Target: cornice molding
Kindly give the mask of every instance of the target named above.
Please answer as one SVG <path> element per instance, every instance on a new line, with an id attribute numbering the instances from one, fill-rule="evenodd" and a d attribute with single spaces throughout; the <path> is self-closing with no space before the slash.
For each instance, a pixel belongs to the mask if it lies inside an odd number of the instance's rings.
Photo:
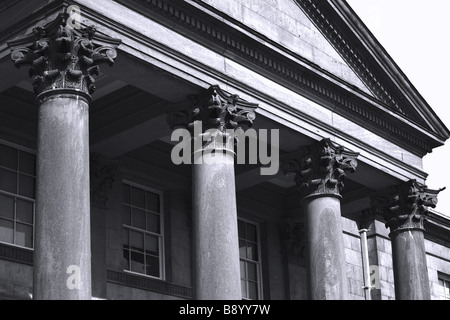
<path id="1" fill-rule="evenodd" d="M 395 62 L 389 55 L 383 47 L 368 29 L 349 5 L 344 0 L 332 0 L 328 3 L 334 9 L 353 32 L 353 34 L 362 44 L 357 48 L 364 51 L 360 54 L 365 57 L 371 56 L 376 64 L 383 66 L 381 72 L 384 72 L 386 82 L 389 88 L 397 88 L 400 95 L 400 102 L 405 105 L 410 105 L 415 111 L 419 113 L 424 123 L 434 130 L 445 139 L 449 138 L 450 132 L 443 122 L 439 118 L 425 100 L 415 88 Z M 374 69 L 373 62 L 370 68 Z"/>
<path id="2" fill-rule="evenodd" d="M 406 114 L 399 105 L 398 101 L 393 97 L 380 81 L 379 76 L 370 70 L 370 68 L 364 57 L 356 50 L 330 18 L 327 13 L 325 13 L 321 6 L 321 2 L 313 0 L 295 0 L 305 12 L 311 20 L 327 38 L 342 57 L 363 81 L 369 89 L 376 97 L 394 110 L 404 115 Z"/>
<path id="3" fill-rule="evenodd" d="M 119 0 L 120 3 L 152 18 L 178 32 L 182 32 L 187 37 L 204 44 L 208 43 L 209 48 L 222 54 L 246 63 L 251 63 L 254 71 L 261 73 L 299 93 L 305 95 L 327 108 L 359 124 L 419 156 L 423 156 L 431 151 L 435 147 L 442 145 L 442 141 L 425 130 L 418 127 L 400 113 L 396 115 L 376 99 L 357 89 L 325 71 L 318 66 L 276 44 L 286 55 L 267 47 L 267 39 L 262 35 L 252 31 L 253 38 L 239 31 L 228 24 L 218 20 L 217 16 L 213 16 L 187 3 L 164 0 L 133 0 L 132 2 Z M 255 38 L 262 39 L 258 42 Z"/>
<path id="4" fill-rule="evenodd" d="M 245 26 L 239 25 L 236 29 L 234 22 L 229 18 L 206 12 L 191 4 L 183 1 L 155 0 L 136 0 L 130 1 L 116 0 L 123 5 L 129 7 L 177 32 L 183 33 L 186 37 L 203 44 L 207 44 L 210 49 L 245 64 L 251 64 L 252 69 L 290 89 L 355 122 L 373 132 L 395 143 L 416 155 L 423 156 L 428 153 L 434 148 L 443 144 L 443 138 L 411 122 L 399 113 L 395 114 L 376 99 L 343 81 L 303 58 L 273 42 L 269 45 L 267 39 L 261 34 L 247 28 L 243 33 Z M 142 40 L 142 36 L 122 25 L 106 19 L 107 23 L 111 22 L 114 30 L 127 33 Z M 82 8 L 89 15 L 95 15 L 95 20 L 101 24 L 100 16 L 86 8 Z M 207 7 L 205 3 L 200 4 Z"/>

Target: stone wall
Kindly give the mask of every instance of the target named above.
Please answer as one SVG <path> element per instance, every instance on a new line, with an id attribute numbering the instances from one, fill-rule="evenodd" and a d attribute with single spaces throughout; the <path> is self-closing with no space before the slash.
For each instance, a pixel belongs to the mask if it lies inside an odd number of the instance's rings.
<path id="1" fill-rule="evenodd" d="M 0 260 L 0 299 L 30 299 L 32 294 L 33 271 L 33 267 L 31 266 L 15 262 L 4 260 Z"/>
<path id="2" fill-rule="evenodd" d="M 427 240 L 425 240 L 425 247 L 427 255 L 427 263 L 428 273 L 430 284 L 430 291 L 432 300 L 439 300 L 439 292 L 438 277 L 440 273 L 447 276 L 450 276 L 450 252 L 449 248 L 437 243 Z"/>
<path id="3" fill-rule="evenodd" d="M 204 0 L 202 1 L 210 5 L 242 23 L 288 49 L 339 77 L 365 91 L 368 92 L 367 88 L 343 60 L 328 41 L 312 23 L 297 4 L 292 0 L 231 0 L 227 1 L 217 0 Z"/>
<path id="4" fill-rule="evenodd" d="M 345 262 L 348 285 L 348 298 L 351 300 L 360 300 L 364 299 L 364 291 L 362 287 L 364 286 L 364 277 L 362 263 L 361 246 L 360 237 L 357 226 L 355 222 L 346 218 L 342 218 L 345 256 L 346 264 Z"/>

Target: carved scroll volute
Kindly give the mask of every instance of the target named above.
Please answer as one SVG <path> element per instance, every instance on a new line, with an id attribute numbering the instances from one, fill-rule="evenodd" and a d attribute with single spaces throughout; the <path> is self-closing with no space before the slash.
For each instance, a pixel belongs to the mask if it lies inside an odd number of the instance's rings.
<path id="1" fill-rule="evenodd" d="M 386 227 L 390 228 L 391 233 L 399 232 L 403 230 L 412 230 L 410 229 L 424 230 L 424 222 L 427 218 L 429 208 L 435 208 L 437 203 L 437 195 L 446 188 L 435 190 L 428 189 L 425 185 L 420 184 L 414 179 L 396 186 L 392 186 L 384 190 L 371 194 L 371 205 L 374 211 L 382 215 L 386 222 Z"/>
<path id="2" fill-rule="evenodd" d="M 172 129 L 181 128 L 186 128 L 193 134 L 195 125 L 201 125 L 201 137 L 193 136 L 194 140 L 200 138 L 205 146 L 211 143 L 215 140 L 220 141 L 229 141 L 232 145 L 233 141 L 228 139 L 234 139 L 234 135 L 229 135 L 227 131 L 232 130 L 245 129 L 251 127 L 256 117 L 255 111 L 258 106 L 257 104 L 246 102 L 237 95 L 225 93 L 218 85 L 213 85 L 202 94 L 189 96 L 187 106 L 184 110 L 173 112 L 168 115 L 168 121 L 169 125 Z M 206 137 L 205 132 L 212 129 L 215 130 L 214 136 Z"/>
<path id="3" fill-rule="evenodd" d="M 249 103 L 241 99 L 238 95 L 234 95 L 226 93 L 217 85 L 213 85 L 202 94 L 198 95 L 188 96 L 188 102 L 189 106 L 184 110 L 172 113 L 168 117 L 169 125 L 173 128 L 179 126 L 183 126 L 192 129 L 196 121 L 201 121 L 203 130 L 216 129 L 224 133 L 228 129 L 238 129 L 242 127 L 251 127 L 256 117 L 255 110 L 258 104 Z"/>
<path id="4" fill-rule="evenodd" d="M 323 194 L 339 196 L 344 186 L 344 182 L 347 172 L 355 172 L 357 165 L 357 159 L 358 153 L 347 151 L 343 147 L 333 143 L 328 139 L 324 139 L 314 145 L 300 148 L 298 151 L 290 155 L 286 155 L 281 167 L 285 175 L 295 174 L 295 180 L 298 191 L 303 198 L 312 195 L 321 195 Z"/>
<path id="5" fill-rule="evenodd" d="M 98 34 L 94 26 L 90 26 L 77 29 L 67 27 L 68 13 L 60 13 L 54 21 L 43 27 L 35 27 L 30 35 L 8 42 L 11 52 L 11 58 L 16 67 L 30 66 L 29 74 L 32 79 L 32 83 L 34 90 L 37 95 L 56 90 L 76 90 L 88 96 L 95 91 L 95 77 L 99 72 L 99 65 L 105 63 L 112 65 L 117 55 L 116 48 L 122 41 Z"/>

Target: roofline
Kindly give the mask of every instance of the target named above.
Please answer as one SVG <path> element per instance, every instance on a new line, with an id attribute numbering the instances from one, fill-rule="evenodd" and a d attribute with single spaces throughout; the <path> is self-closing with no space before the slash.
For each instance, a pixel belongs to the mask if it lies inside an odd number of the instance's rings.
<path id="1" fill-rule="evenodd" d="M 426 120 L 433 129 L 446 140 L 450 137 L 450 131 L 410 81 L 384 48 L 351 7 L 345 0 L 328 0 L 327 2 L 339 15 L 347 26 L 354 31 L 357 38 L 361 44 L 361 48 L 369 55 L 380 62 L 384 72 L 410 100 L 414 107 L 418 108 L 422 115 L 426 116 Z"/>

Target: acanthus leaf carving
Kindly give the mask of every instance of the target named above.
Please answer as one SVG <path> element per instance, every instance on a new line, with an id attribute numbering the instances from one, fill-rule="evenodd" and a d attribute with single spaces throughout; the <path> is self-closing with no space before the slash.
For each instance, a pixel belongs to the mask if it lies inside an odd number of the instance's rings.
<path id="1" fill-rule="evenodd" d="M 251 127 L 256 117 L 255 109 L 257 108 L 257 104 L 246 102 L 237 95 L 224 92 L 218 85 L 213 85 L 202 94 L 188 97 L 189 105 L 186 109 L 170 113 L 168 116 L 168 122 L 171 128 L 183 127 L 189 130 L 193 133 L 195 123 L 200 122 L 202 126 L 202 134 L 211 129 L 215 129 L 216 133 L 214 137 L 222 138 L 227 135 L 227 130 L 237 130 L 246 127 Z"/>
<path id="2" fill-rule="evenodd" d="M 324 139 L 312 146 L 302 147 L 296 152 L 286 156 L 282 163 L 281 168 L 285 175 L 295 174 L 294 180 L 297 186 L 298 191 L 302 197 L 313 195 L 322 194 L 340 195 L 344 187 L 344 181 L 347 172 L 355 172 L 357 165 L 357 159 L 358 153 L 348 151 L 342 146 L 332 143 L 330 139 Z"/>
<path id="3" fill-rule="evenodd" d="M 386 222 L 386 227 L 391 229 L 391 233 L 414 229 L 419 230 L 424 230 L 424 226 L 430 207 L 435 209 L 437 202 L 437 195 L 446 188 L 432 190 L 414 180 L 411 180 L 406 182 L 371 194 L 371 205 L 374 211 L 383 216 Z"/>
<path id="4" fill-rule="evenodd" d="M 16 67 L 30 66 L 29 74 L 32 79 L 32 83 L 34 90 L 37 95 L 57 89 L 71 89 L 80 91 L 88 95 L 92 94 L 95 89 L 95 77 L 99 72 L 99 64 L 104 63 L 112 65 L 117 55 L 116 48 L 122 41 L 97 34 L 95 26 L 89 26 L 78 29 L 68 28 L 66 24 L 68 14 L 64 12 L 59 14 L 55 20 L 43 27 L 35 27 L 32 33 L 20 39 L 9 41 L 8 45 L 11 49 L 11 58 Z"/>

